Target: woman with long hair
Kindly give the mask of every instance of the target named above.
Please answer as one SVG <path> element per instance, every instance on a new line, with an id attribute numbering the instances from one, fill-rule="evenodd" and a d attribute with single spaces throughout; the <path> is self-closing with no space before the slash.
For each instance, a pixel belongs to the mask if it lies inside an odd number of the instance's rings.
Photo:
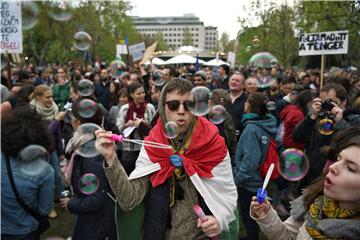
<path id="1" fill-rule="evenodd" d="M 264 234 L 270 239 L 297 239 L 301 240 L 314 239 L 359 239 L 360 233 L 360 130 L 360 126 L 348 128 L 336 135 L 330 148 L 328 148 L 328 159 L 338 158 L 334 164 L 330 165 L 326 174 L 305 189 L 303 194 L 292 203 L 291 216 L 283 223 L 267 200 L 261 204 L 256 201 L 256 197 L 253 197 L 251 204 L 251 217 L 256 220 Z"/>

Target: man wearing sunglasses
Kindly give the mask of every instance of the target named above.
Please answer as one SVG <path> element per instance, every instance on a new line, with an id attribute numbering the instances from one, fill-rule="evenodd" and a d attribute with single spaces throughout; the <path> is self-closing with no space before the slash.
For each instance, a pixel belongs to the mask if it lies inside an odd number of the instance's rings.
<path id="1" fill-rule="evenodd" d="M 132 229 L 128 228 L 124 229 L 123 224 L 128 225 L 129 218 L 124 217 L 120 214 L 117 219 L 119 238 L 126 236 L 132 239 L 138 238 L 149 239 L 203 239 L 220 235 L 221 239 L 237 239 L 237 229 L 234 212 L 236 208 L 237 194 L 233 179 L 230 157 L 226 147 L 224 139 L 220 136 L 216 127 L 204 118 L 193 115 L 189 110 L 195 107 L 191 91 L 193 86 L 190 81 L 180 78 L 170 80 L 164 87 L 161 94 L 159 104 L 159 119 L 145 140 L 172 146 L 170 150 L 143 146 L 136 163 L 136 168 L 128 178 L 117 157 L 115 151 L 115 144 L 109 139 L 112 134 L 101 129 L 95 133 L 97 137 L 96 144 L 97 149 L 105 158 L 105 171 L 111 186 L 118 200 L 120 208 L 133 214 L 141 212 L 133 218 Z M 167 126 L 168 122 L 175 122 L 177 126 L 176 137 L 169 139 L 167 132 Z M 193 209 L 194 204 L 199 204 L 207 217 L 200 219 L 195 213 Z M 229 228 L 235 230 L 230 233 Z"/>

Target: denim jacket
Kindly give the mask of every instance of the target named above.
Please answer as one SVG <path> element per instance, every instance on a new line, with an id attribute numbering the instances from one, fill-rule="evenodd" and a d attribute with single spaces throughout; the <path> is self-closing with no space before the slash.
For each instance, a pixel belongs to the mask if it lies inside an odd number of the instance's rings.
<path id="1" fill-rule="evenodd" d="M 55 187 L 55 183 L 54 171 L 50 164 L 44 161 L 39 159 L 28 163 L 19 161 L 14 158 L 10 158 L 10 162 L 15 184 L 20 196 L 27 205 L 42 215 L 48 215 L 53 207 L 53 199 Z M 36 230 L 38 226 L 37 220 L 25 211 L 16 200 L 15 196 L 9 181 L 6 165 L 5 156 L 1 152 L 1 233 L 8 235 L 24 235 Z"/>

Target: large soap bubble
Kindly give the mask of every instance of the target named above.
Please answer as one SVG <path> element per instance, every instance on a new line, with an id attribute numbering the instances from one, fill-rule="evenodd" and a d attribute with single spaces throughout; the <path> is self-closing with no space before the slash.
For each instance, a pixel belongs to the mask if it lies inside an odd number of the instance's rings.
<path id="1" fill-rule="evenodd" d="M 90 35 L 86 32 L 82 31 L 78 31 L 80 32 L 75 33 L 74 37 L 74 41 L 73 46 L 78 50 L 82 51 L 86 51 L 91 45 L 92 39 Z"/>
<path id="2" fill-rule="evenodd" d="M 210 97 L 210 91 L 208 88 L 201 86 L 200 86 L 192 89 L 191 93 L 193 97 L 194 104 L 191 106 L 189 106 L 189 108 L 190 112 L 197 116 L 202 116 L 206 115 L 209 111 L 209 107 L 208 105 Z"/>
<path id="3" fill-rule="evenodd" d="M 281 176 L 286 179 L 290 181 L 296 181 L 300 180 L 305 177 L 308 172 L 309 168 L 309 161 L 305 154 L 301 150 L 294 148 L 289 148 L 284 151 L 280 156 L 278 167 L 278 170 Z"/>

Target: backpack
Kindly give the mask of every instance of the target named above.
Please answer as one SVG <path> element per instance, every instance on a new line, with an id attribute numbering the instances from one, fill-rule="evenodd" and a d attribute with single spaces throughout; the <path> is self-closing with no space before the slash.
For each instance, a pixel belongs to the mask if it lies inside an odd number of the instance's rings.
<path id="1" fill-rule="evenodd" d="M 278 168 L 277 167 L 279 163 L 279 158 L 276 141 L 271 137 L 270 136 L 270 141 L 267 153 L 265 158 L 260 168 L 260 176 L 264 178 L 265 178 L 266 175 L 268 170 L 269 169 L 271 164 L 274 163 L 274 167 L 275 166 L 273 171 L 271 177 L 272 180 L 277 179 L 279 176 Z"/>

